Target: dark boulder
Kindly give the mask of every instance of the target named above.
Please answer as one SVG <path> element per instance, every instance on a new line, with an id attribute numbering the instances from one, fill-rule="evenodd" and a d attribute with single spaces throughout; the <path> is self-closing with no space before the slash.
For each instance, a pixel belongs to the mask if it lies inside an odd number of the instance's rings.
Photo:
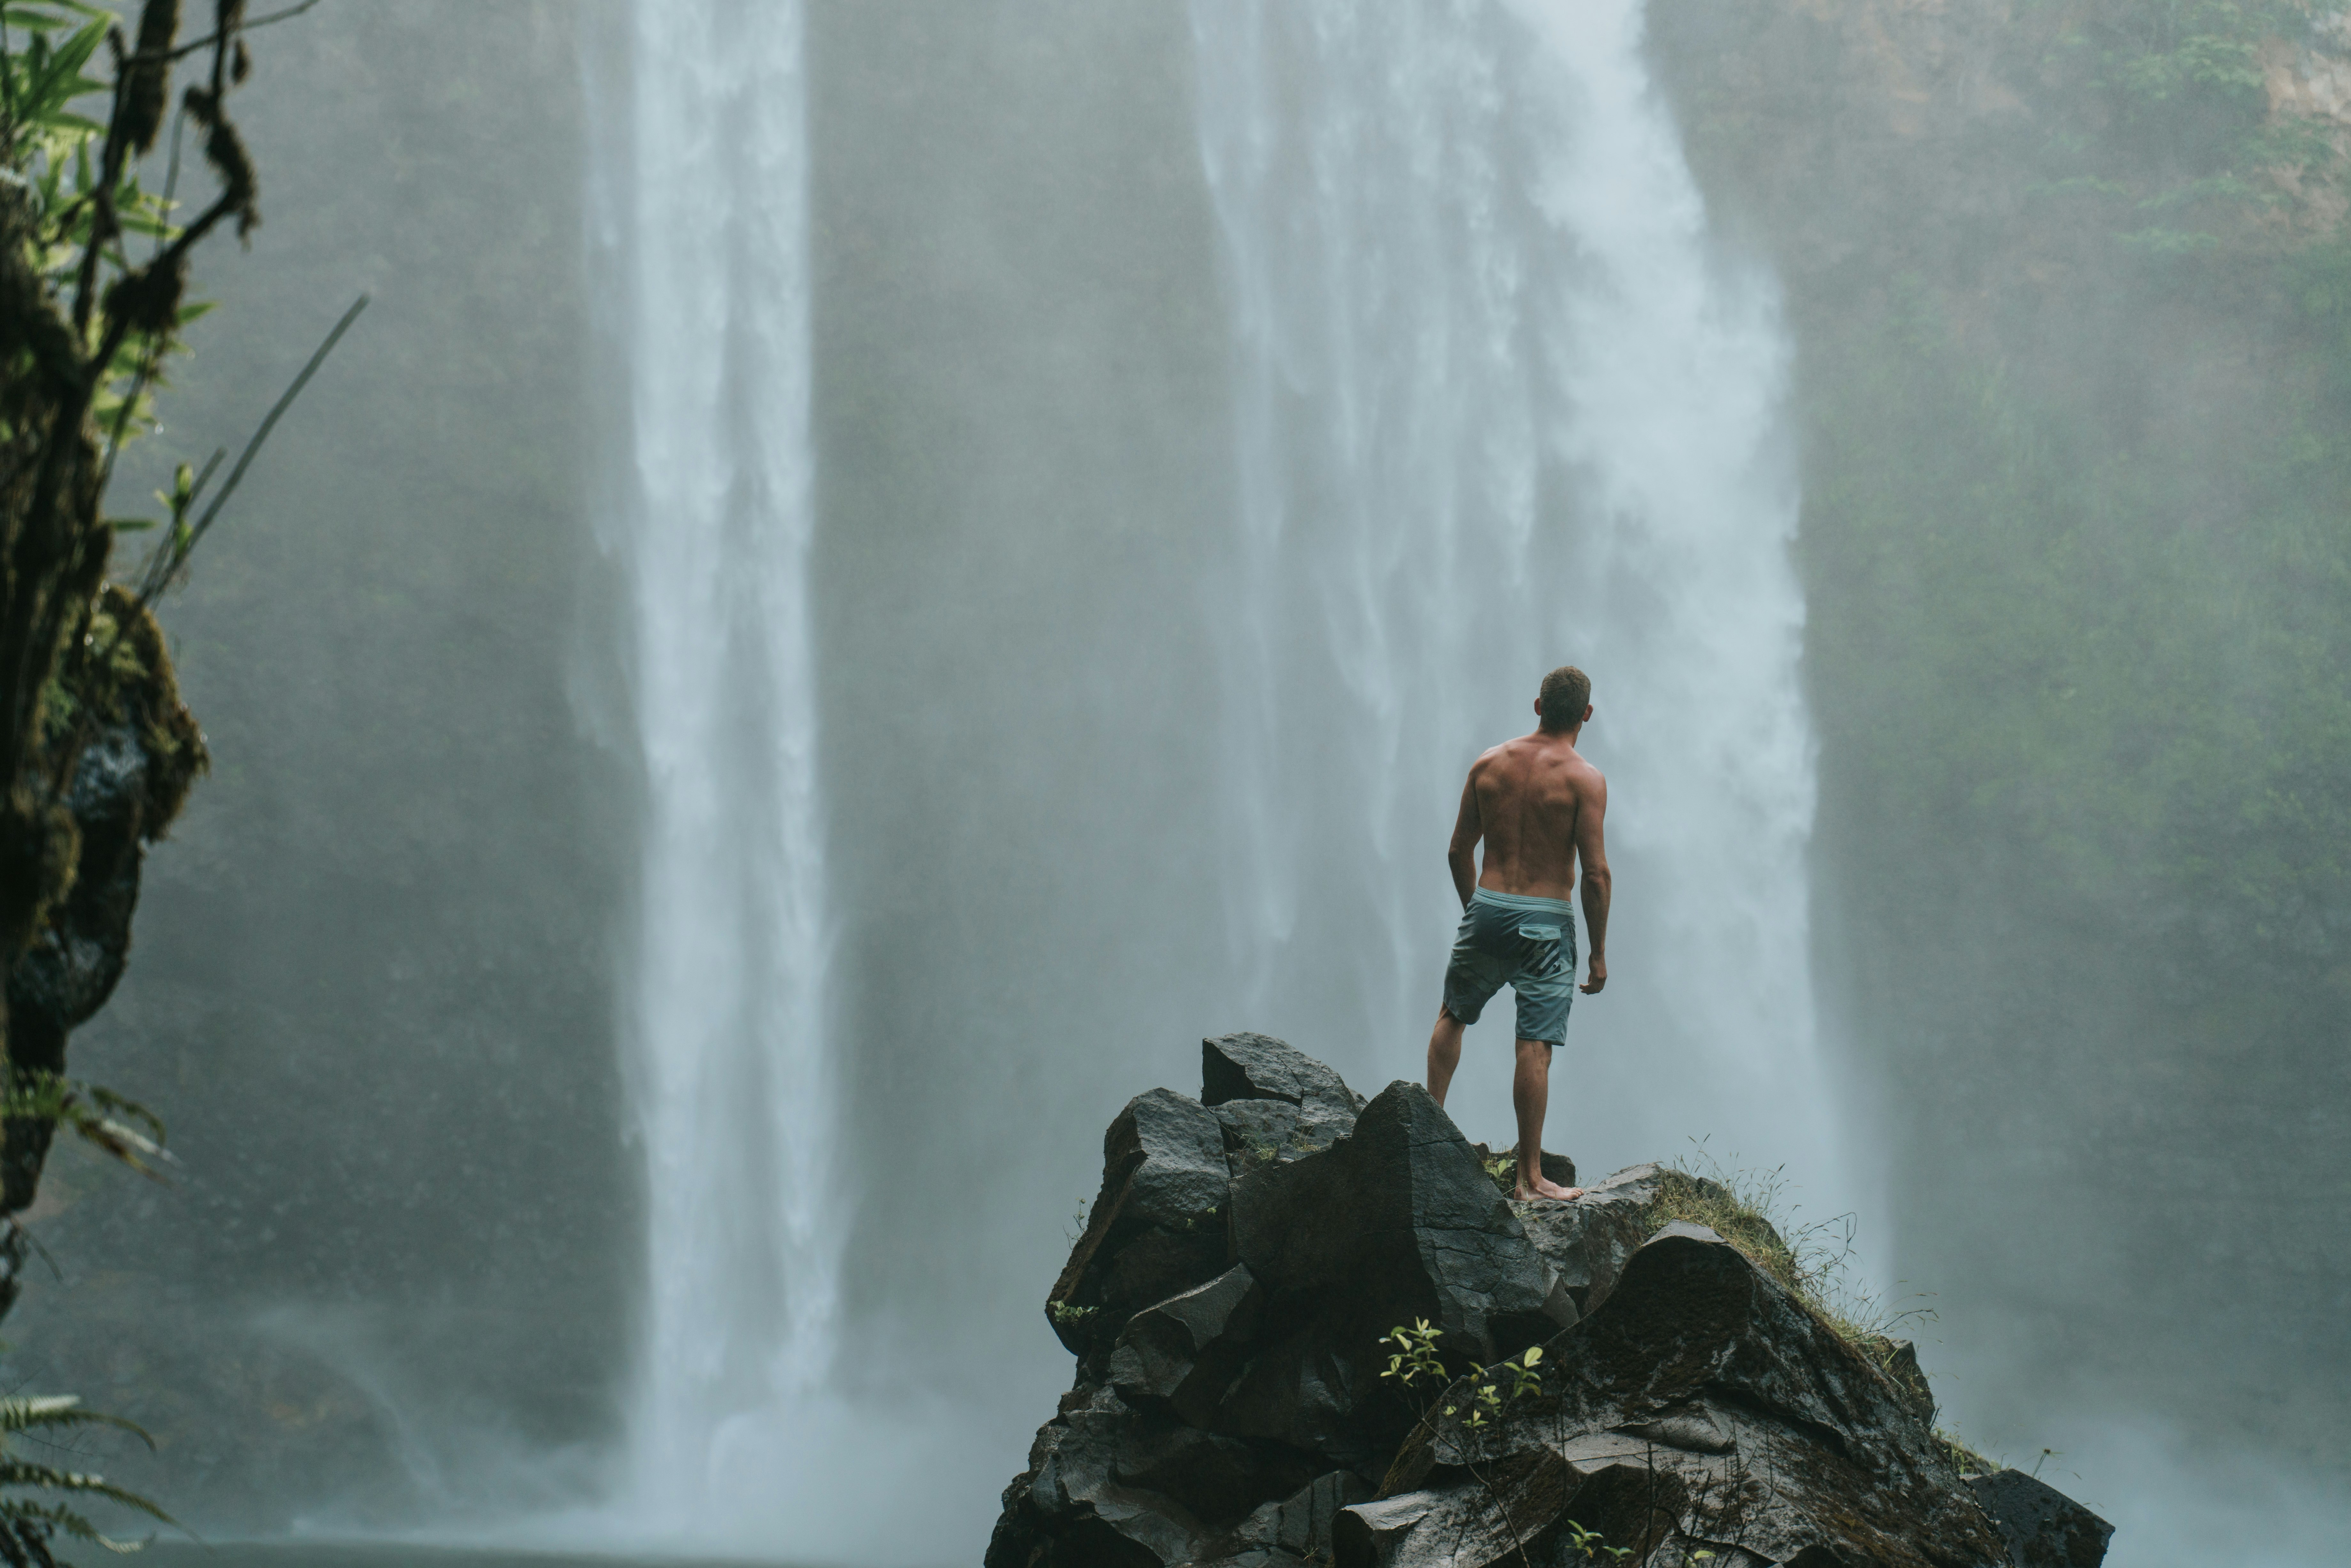
<path id="1" fill-rule="evenodd" d="M 1107 1379 L 1131 1405 L 1164 1400 L 1179 1418 L 1206 1427 L 1249 1352 L 1266 1296 L 1245 1265 L 1237 1265 L 1217 1279 L 1135 1313 L 1122 1330 L 1108 1364 Z"/>
<path id="2" fill-rule="evenodd" d="M 1233 1186 L 1231 1222 L 1235 1252 L 1278 1300 L 1345 1298 L 1374 1329 L 1373 1344 L 1391 1327 L 1424 1317 L 1438 1325 L 1459 1352 L 1489 1360 L 1539 1342 L 1574 1320 L 1573 1306 L 1450 1120 L 1420 1085 L 1398 1081 L 1369 1103 L 1350 1134 L 1322 1153 L 1252 1174 Z"/>
<path id="3" fill-rule="evenodd" d="M 1364 1103 L 1333 1071 L 1278 1040 L 1257 1034 L 1234 1034 L 1203 1040 L 1203 1103 L 1212 1109 L 1223 1130 L 1231 1176 L 1238 1178 L 1263 1166 L 1285 1162 L 1319 1152 L 1352 1131 Z"/>
<path id="4" fill-rule="evenodd" d="M 1582 1490 L 1610 1475 L 1609 1542 L 1646 1554 L 1670 1535 L 1683 1552 L 1743 1553 L 1761 1563 L 1866 1563 L 1889 1568 L 2000 1568 L 2009 1553 L 1902 1388 L 1766 1273 L 1704 1227 L 1675 1223 L 1634 1252 L 1615 1289 L 1592 1314 L 1546 1349 L 1547 1376 L 1538 1396 L 1510 1403 L 1482 1429 L 1445 1418 L 1405 1448 L 1396 1471 L 1439 1524 L 1400 1529 L 1393 1511 L 1339 1526 L 1339 1541 L 1363 1546 L 1341 1563 L 1422 1563 L 1427 1529 L 1469 1530 L 1463 1539 L 1485 1543 L 1453 1559 L 1468 1568 L 1510 1555 L 1486 1477 L 1540 1457 L 1562 1468 L 1542 1481 L 1530 1469 L 1508 1517 L 1517 1539 L 1548 1539 L 1571 1518 L 1590 1530 L 1604 1512 Z M 1457 1390 L 1444 1403 L 1465 1409 L 1469 1402 Z"/>
<path id="5" fill-rule="evenodd" d="M 1132 1100 L 1105 1134 L 1103 1182 L 1083 1232 L 1047 1301 L 1047 1317 L 1065 1346 L 1082 1357 L 1104 1353 L 1134 1312 L 1211 1279 L 1226 1266 L 1225 1208 L 1229 1180 L 1221 1126 L 1199 1103 L 1162 1088 Z"/>
<path id="6" fill-rule="evenodd" d="M 1648 1465 L 1641 1454 L 1620 1447 L 1620 1451 L 1572 1455 L 1535 1446 L 1484 1463 L 1473 1483 L 1417 1490 L 1343 1510 L 1333 1522 L 1334 1568 L 1467 1568 L 1523 1561 L 1542 1565 L 1576 1563 L 1586 1560 L 1573 1550 L 1572 1531 L 1589 1531 L 1625 1553 L 1624 1562 L 1646 1563 L 1671 1532 L 1687 1503 L 1678 1476 Z"/>
<path id="7" fill-rule="evenodd" d="M 1380 1378 L 1390 1348 L 1381 1342 L 1393 1328 L 1424 1319 L 1442 1329 L 1448 1354 L 1482 1361 L 1499 1359 L 1549 1337 L 1575 1318 L 1574 1308 L 1449 1119 L 1420 1086 L 1399 1082 L 1369 1103 L 1350 1134 L 1322 1153 L 1256 1171 L 1234 1185 L 1231 1215 L 1234 1250 L 1269 1293 L 1267 1344 L 1237 1381 L 1217 1417 L 1218 1429 L 1311 1448 L 1345 1464 L 1372 1464 L 1408 1423 L 1409 1413 Z"/>
<path id="8" fill-rule="evenodd" d="M 1318 1467 L 1305 1456 L 1207 1433 L 1177 1422 L 1152 1418 L 1105 1388 L 1042 1429 L 1031 1452 L 1030 1470 L 1011 1484 L 986 1558 L 986 1568 L 1090 1568 L 1098 1563 L 1175 1564 L 1226 1556 L 1263 1504 L 1290 1498 L 1314 1479 Z"/>
<path id="9" fill-rule="evenodd" d="M 1663 1166 L 1646 1163 L 1612 1175 L 1573 1201 L 1513 1203 L 1512 1209 L 1531 1242 L 1552 1266 L 1582 1313 L 1595 1310 L 1614 1288 L 1625 1262 L 1648 1237 L 1646 1216 L 1667 1175 Z"/>
<path id="10" fill-rule="evenodd" d="M 1252 1033 L 1238 1033 L 1203 1040 L 1203 1104 L 1212 1107 L 1237 1101 L 1267 1100 L 1289 1103 L 1322 1119 L 1352 1122 L 1365 1103 L 1331 1068 L 1276 1039 Z"/>
<path id="11" fill-rule="evenodd" d="M 2068 1497 L 2030 1475 L 2011 1469 L 1970 1478 L 1968 1485 L 2007 1543 L 2012 1568 L 2099 1568 L 2115 1527 Z"/>
<path id="12" fill-rule="evenodd" d="M 1237 1543 L 1243 1549 L 1275 1551 L 1302 1562 L 1329 1562 L 1333 1552 L 1332 1532 L 1340 1511 L 1370 1499 L 1373 1489 L 1351 1470 L 1332 1470 L 1281 1501 L 1263 1504 L 1237 1532 Z"/>
<path id="13" fill-rule="evenodd" d="M 1263 1036 L 1206 1042 L 1204 1103 L 1161 1090 L 1131 1102 L 1105 1135 L 1102 1192 L 1048 1306 L 1056 1331 L 1079 1358 L 1076 1380 L 1006 1494 L 987 1568 L 1559 1568 L 1602 1560 L 1646 1568 L 2096 1568 L 2109 1529 L 2056 1492 L 2016 1472 L 1963 1481 L 1931 1430 L 1932 1401 L 1908 1346 L 1888 1340 L 1856 1345 L 1713 1230 L 1660 1218 L 1670 1184 L 1703 1181 L 1647 1165 L 1614 1174 L 1577 1201 L 1515 1205 L 1426 1092 L 1399 1082 L 1365 1104 L 1322 1066 Z M 1407 1387 L 1390 1375 L 1390 1332 L 1425 1319 L 1453 1384 Z M 1774 1239 L 1740 1218 L 1741 1242 L 1771 1250 Z"/>

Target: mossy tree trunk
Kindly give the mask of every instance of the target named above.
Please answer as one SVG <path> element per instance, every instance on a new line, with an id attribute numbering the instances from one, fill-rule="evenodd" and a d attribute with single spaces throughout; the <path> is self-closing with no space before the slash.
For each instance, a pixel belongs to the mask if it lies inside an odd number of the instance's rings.
<path id="1" fill-rule="evenodd" d="M 183 304 L 190 252 L 225 222 L 247 234 L 258 221 L 253 170 L 225 103 L 249 67 L 244 0 L 215 0 L 204 36 L 181 43 L 181 0 L 145 0 L 132 37 L 114 16 L 67 0 L 8 7 L 0 90 L 0 1049 L 6 1060 L 8 1101 L 0 1135 L 0 1312 L 13 1301 L 25 1242 L 13 1217 L 32 1202 L 55 1126 L 63 1119 L 134 1161 L 145 1140 L 110 1115 L 121 1103 L 63 1080 L 67 1035 L 104 1004 L 124 967 L 142 846 L 164 831 L 206 760 L 201 733 L 179 696 L 151 602 L 176 579 L 212 512 L 192 517 L 212 476 L 182 469 L 157 547 L 134 586 L 107 581 L 117 528 L 104 507 L 117 454 L 152 424 L 149 399 L 193 309 Z M 170 117 L 171 71 L 184 58 L 200 77 L 182 95 L 164 191 L 142 190 L 139 172 Z M 185 224 L 172 216 L 181 137 L 193 131 L 216 191 Z M 113 68 L 101 80 L 84 73 L 101 50 Z"/>

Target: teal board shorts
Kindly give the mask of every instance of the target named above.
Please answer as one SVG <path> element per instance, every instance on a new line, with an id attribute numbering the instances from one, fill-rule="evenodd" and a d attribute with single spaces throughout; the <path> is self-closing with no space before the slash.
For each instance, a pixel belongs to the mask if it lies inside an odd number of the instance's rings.
<path id="1" fill-rule="evenodd" d="M 1505 983 L 1512 987 L 1516 1000 L 1518 1038 L 1562 1045 L 1573 995 L 1577 951 L 1572 906 L 1565 901 L 1503 894 L 1479 887 L 1465 910 L 1444 982 L 1443 1010 L 1466 1026 L 1477 1022 L 1488 999 Z"/>

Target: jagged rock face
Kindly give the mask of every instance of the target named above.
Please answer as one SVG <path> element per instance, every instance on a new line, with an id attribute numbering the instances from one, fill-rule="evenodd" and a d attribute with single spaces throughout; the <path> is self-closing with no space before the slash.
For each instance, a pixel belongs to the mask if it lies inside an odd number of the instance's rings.
<path id="1" fill-rule="evenodd" d="M 1443 1418 L 1401 1455 L 1391 1483 L 1409 1490 L 1356 1521 L 1340 1520 L 1341 1563 L 1408 1564 L 1499 1561 L 1516 1552 L 1513 1539 L 1552 1541 L 1572 1519 L 1646 1555 L 1667 1545 L 1772 1563 L 1854 1563 L 1896 1568 L 1995 1568 L 2008 1558 L 2005 1544 L 1900 1388 L 1744 1256 L 1701 1227 L 1667 1225 L 1632 1256 L 1616 1288 L 1589 1318 L 1547 1348 L 1558 1369 L 1538 1396 L 1510 1404 L 1482 1431 Z M 1508 1477 L 1507 1484 L 1490 1490 L 1479 1475 Z M 1451 1545 L 1465 1531 L 1484 1547 Z"/>
<path id="2" fill-rule="evenodd" d="M 1583 1198 L 1574 1203 L 1537 1202 L 1515 1203 L 1511 1207 L 1531 1243 L 1550 1262 L 1581 1313 L 1596 1309 L 1613 1290 L 1627 1260 L 1648 1236 L 1642 1216 L 1656 1199 L 1666 1171 L 1655 1163 L 1632 1166 L 1588 1188 Z"/>
<path id="3" fill-rule="evenodd" d="M 1197 1102 L 1161 1088 L 1133 1100 L 1105 1133 L 1103 1181 L 1083 1232 L 1047 1301 L 1048 1319 L 1064 1345 L 1083 1360 L 1098 1380 L 1112 1343 L 1129 1317 L 1145 1307 L 1202 1282 L 1224 1269 L 1227 1249 L 1221 1224 L 1230 1178 L 1220 1124 Z"/>
<path id="4" fill-rule="evenodd" d="M 2105 1527 L 2036 1482 L 1962 1481 L 1929 1432 L 1930 1400 L 1876 1365 L 1730 1245 L 1696 1225 L 1648 1226 L 1665 1172 L 1652 1165 L 1616 1173 L 1574 1204 L 1510 1204 L 1442 1111 L 1418 1086 L 1396 1082 L 1366 1105 L 1322 1065 L 1261 1035 L 1207 1041 L 1203 1103 L 1162 1089 L 1131 1102 L 1106 1134 L 1103 1193 L 1048 1309 L 1079 1362 L 1077 1382 L 1006 1492 L 987 1568 L 1159 1568 L 1186 1563 L 1269 1568 L 1581 1563 L 1575 1531 L 1595 1531 L 1641 1568 L 1686 1568 L 1711 1552 L 1713 1567 L 2096 1568 Z M 1518 1396 L 1481 1406 L 1476 1376 L 1417 1397 L 1386 1377 L 1385 1333 L 1417 1318 L 1441 1328 L 1440 1351 L 1455 1372 L 1543 1345 L 1542 1376 Z M 1269 1154 L 1234 1143 L 1262 1106 L 1282 1120 Z"/>
<path id="5" fill-rule="evenodd" d="M 2032 1476 L 2012 1469 L 2004 1469 L 1994 1474 L 1970 1478 L 1969 1485 L 2008 1543 L 2013 1568 L 2098 1568 L 2115 1527 Z"/>

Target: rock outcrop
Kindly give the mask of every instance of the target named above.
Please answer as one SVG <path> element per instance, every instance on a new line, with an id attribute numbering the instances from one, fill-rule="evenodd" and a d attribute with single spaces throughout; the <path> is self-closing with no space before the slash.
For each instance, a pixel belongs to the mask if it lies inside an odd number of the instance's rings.
<path id="1" fill-rule="evenodd" d="M 1006 1492 L 987 1568 L 1415 1567 L 1519 1563 L 1537 1568 L 1614 1560 L 1648 1568 L 1761 1567 L 2097 1568 L 2108 1527 L 2029 1476 L 1962 1477 L 1930 1430 L 1931 1405 L 1912 1360 L 1897 1375 L 1854 1345 L 1739 1249 L 1699 1225 L 1659 1222 L 1660 1166 L 1619 1171 L 1572 1203 L 1515 1204 L 1425 1090 L 1397 1082 L 1366 1103 L 1321 1063 L 1262 1035 L 1206 1040 L 1201 1100 L 1159 1089 L 1132 1101 L 1108 1130 L 1102 1195 L 1048 1303 L 1048 1321 L 1078 1359 L 1077 1380 Z M 1410 1387 L 1393 1375 L 1391 1331 L 1426 1323 L 1446 1370 Z"/>

